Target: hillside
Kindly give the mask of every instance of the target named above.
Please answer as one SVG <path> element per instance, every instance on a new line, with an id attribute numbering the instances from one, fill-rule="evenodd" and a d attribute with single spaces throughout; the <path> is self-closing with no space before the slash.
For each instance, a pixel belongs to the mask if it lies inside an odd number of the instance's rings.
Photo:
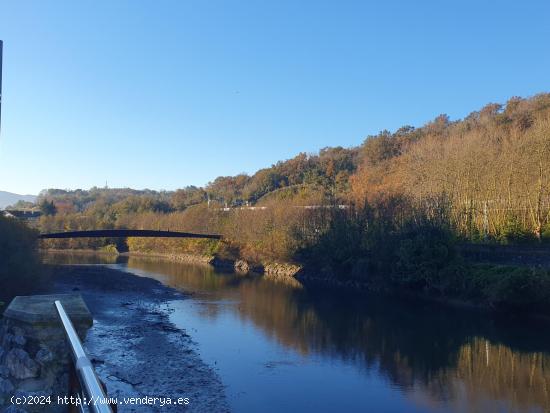
<path id="1" fill-rule="evenodd" d="M 35 202 L 38 196 L 30 195 L 21 195 L 4 191 L 0 191 L 0 209 L 3 209 L 20 201 L 31 202 Z"/>
<path id="2" fill-rule="evenodd" d="M 403 126 L 394 132 L 384 131 L 366 138 L 362 144 L 353 148 L 325 148 L 316 154 L 302 153 L 293 158 L 260 170 L 251 176 L 245 174 L 219 177 L 203 188 L 191 186 L 172 192 L 142 190 L 97 188 L 69 191 L 52 189 L 43 191 L 39 199 L 54 200 L 60 214 L 80 214 L 97 217 L 101 222 L 113 226 L 130 215 L 149 213 L 163 214 L 184 212 L 190 207 L 205 204 L 232 207 L 292 203 L 299 205 L 344 204 L 362 207 L 367 203 L 385 202 L 397 198 L 406 199 L 427 212 L 444 214 L 459 235 L 470 240 L 491 239 L 501 242 L 515 242 L 532 238 L 542 239 L 547 231 L 550 237 L 550 94 L 540 94 L 530 98 L 511 97 L 505 104 L 490 103 L 461 120 L 453 121 L 444 113 L 422 127 Z"/>
<path id="3" fill-rule="evenodd" d="M 512 98 L 505 104 L 489 104 L 461 120 L 453 121 L 443 114 L 420 128 L 405 126 L 394 132 L 383 131 L 354 148 L 325 148 L 317 154 L 302 154 L 259 171 L 254 174 L 220 177 L 203 188 L 187 187 L 174 192 L 138 191 L 129 189 L 53 190 L 42 191 L 39 198 L 55 205 L 40 221 L 41 231 L 114 228 L 179 230 L 223 234 L 223 241 L 129 238 L 124 245 L 120 240 L 92 239 L 49 240 L 42 245 L 48 248 L 122 248 L 131 252 L 214 256 L 224 261 L 245 260 L 257 269 L 277 261 L 305 265 L 314 277 L 380 290 L 406 291 L 468 301 L 490 307 L 527 308 L 550 313 L 550 273 L 541 269 L 483 266 L 469 264 L 458 252 L 457 243 L 538 244 L 550 243 L 550 94 L 541 94 L 528 99 Z"/>

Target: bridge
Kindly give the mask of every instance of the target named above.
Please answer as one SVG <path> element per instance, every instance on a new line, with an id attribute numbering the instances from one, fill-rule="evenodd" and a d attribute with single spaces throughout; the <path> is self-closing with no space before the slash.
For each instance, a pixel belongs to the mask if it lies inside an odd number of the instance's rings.
<path id="1" fill-rule="evenodd" d="M 153 230 L 114 229 L 108 229 L 104 230 L 96 230 L 74 231 L 49 233 L 39 234 L 38 239 L 56 239 L 79 238 L 117 238 L 140 237 L 153 238 L 151 237 L 172 238 L 187 238 L 210 239 L 215 239 L 219 240 L 223 237 L 218 234 L 208 234 L 184 232 Z"/>

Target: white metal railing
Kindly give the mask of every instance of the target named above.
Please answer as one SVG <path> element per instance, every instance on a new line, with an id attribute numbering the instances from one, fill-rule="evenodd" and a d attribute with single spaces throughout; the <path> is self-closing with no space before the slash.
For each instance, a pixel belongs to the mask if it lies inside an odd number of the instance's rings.
<path id="1" fill-rule="evenodd" d="M 72 323 L 59 300 L 55 300 L 55 306 L 63 326 L 70 347 L 76 375 L 80 384 L 80 409 L 82 412 L 105 413 L 113 413 L 111 406 L 107 402 L 107 397 L 100 381 L 96 374 L 92 365 L 85 352 L 81 342 Z"/>

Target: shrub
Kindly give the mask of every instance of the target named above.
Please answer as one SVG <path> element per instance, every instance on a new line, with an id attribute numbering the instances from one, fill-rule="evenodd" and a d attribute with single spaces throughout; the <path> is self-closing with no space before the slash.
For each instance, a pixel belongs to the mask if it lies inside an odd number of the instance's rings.
<path id="1" fill-rule="evenodd" d="M 397 248 L 395 252 L 395 259 L 392 270 L 392 280 L 396 283 L 415 289 L 441 289 L 445 275 L 444 270 L 453 263 L 456 257 L 456 252 L 454 246 L 454 237 L 448 229 L 429 222 L 424 222 L 419 224 L 409 224 L 406 228 L 395 235 Z"/>
<path id="2" fill-rule="evenodd" d="M 2 284 L 2 292 L 0 296 L 7 301 L 16 295 L 29 294 L 42 287 L 45 281 L 44 277 L 44 273 L 41 268 L 36 248 L 37 243 L 36 232 L 16 220 L 0 217 L 0 280 Z"/>
<path id="3" fill-rule="evenodd" d="M 117 246 L 114 244 L 109 244 L 100 248 L 100 251 L 107 253 L 111 253 L 116 254 L 119 252 Z"/>
<path id="4" fill-rule="evenodd" d="M 501 228 L 497 237 L 497 240 L 505 244 L 522 244 L 531 243 L 537 240 L 534 233 L 526 229 L 519 221 L 516 217 L 510 217 L 504 224 L 502 228 Z"/>
<path id="5" fill-rule="evenodd" d="M 483 265 L 474 265 L 466 276 L 469 282 L 470 296 L 494 307 L 537 311 L 550 309 L 550 272 L 544 269 L 536 268 Z"/>

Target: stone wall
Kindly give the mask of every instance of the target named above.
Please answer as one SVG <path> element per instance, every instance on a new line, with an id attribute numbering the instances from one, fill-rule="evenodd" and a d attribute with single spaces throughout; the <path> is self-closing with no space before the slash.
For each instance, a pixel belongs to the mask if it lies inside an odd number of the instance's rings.
<path id="1" fill-rule="evenodd" d="M 73 294 L 68 295 L 16 297 L 6 310 L 0 325 L 0 405 L 2 411 L 53 412 L 67 412 L 67 406 L 57 404 L 57 396 L 65 397 L 68 393 L 70 367 L 72 362 L 70 350 L 60 321 L 54 306 L 54 301 L 60 299 L 82 340 L 92 323 L 91 316 L 80 296 Z M 12 403 L 12 396 L 20 398 L 39 396 L 50 397 L 51 402 L 43 405 L 27 404 L 18 406 Z"/>

